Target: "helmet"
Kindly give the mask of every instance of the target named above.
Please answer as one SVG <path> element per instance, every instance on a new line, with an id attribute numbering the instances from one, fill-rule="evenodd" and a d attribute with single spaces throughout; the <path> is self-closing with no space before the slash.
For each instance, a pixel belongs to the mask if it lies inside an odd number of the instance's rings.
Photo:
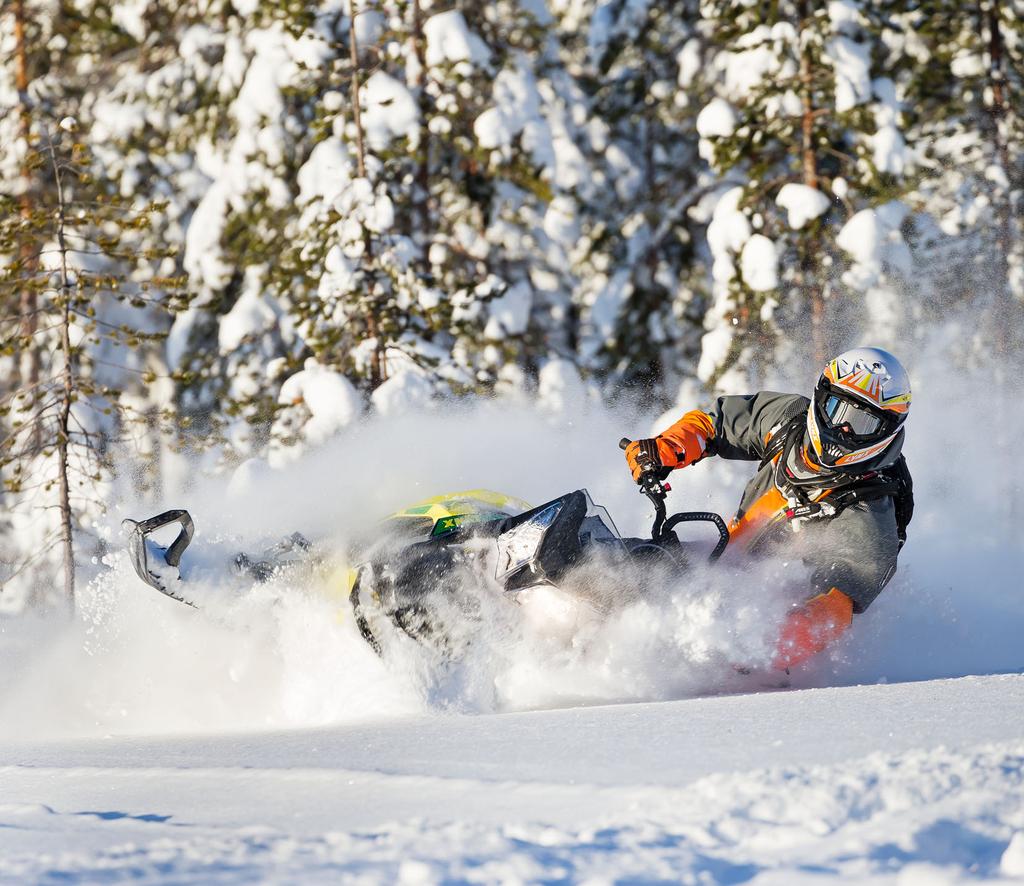
<path id="1" fill-rule="evenodd" d="M 839 468 L 862 463 L 880 456 L 899 433 L 909 411 L 911 391 L 908 375 L 896 357 L 879 348 L 856 348 L 846 351 L 828 363 L 818 380 L 807 417 L 807 428 L 811 446 L 811 455 L 821 466 Z"/>

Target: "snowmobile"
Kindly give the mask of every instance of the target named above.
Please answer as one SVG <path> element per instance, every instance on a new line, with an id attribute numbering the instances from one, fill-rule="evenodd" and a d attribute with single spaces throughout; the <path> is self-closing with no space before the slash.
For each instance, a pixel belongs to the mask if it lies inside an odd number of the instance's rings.
<path id="1" fill-rule="evenodd" d="M 446 626 L 453 611 L 462 619 L 480 618 L 479 589 L 486 586 L 500 598 L 522 604 L 539 591 L 554 591 L 599 614 L 638 597 L 646 589 L 686 571 L 696 559 L 718 560 L 729 541 L 728 529 L 720 514 L 704 511 L 682 512 L 667 516 L 665 499 L 670 487 L 653 470 L 640 477 L 640 490 L 654 505 L 655 515 L 650 538 L 622 538 L 606 509 L 595 503 L 585 488 L 572 491 L 535 507 L 513 497 L 481 489 L 438 496 L 408 507 L 378 524 L 370 537 L 356 542 L 345 558 L 352 566 L 334 566 L 333 576 L 325 579 L 329 592 L 345 597 L 361 636 L 379 654 L 383 651 L 382 634 L 393 628 L 420 642 L 445 646 Z M 138 577 L 153 589 L 184 604 L 201 608 L 188 593 L 188 569 L 182 570 L 182 559 L 194 535 L 194 522 L 187 511 L 176 508 L 142 521 L 125 520 L 130 558 Z M 323 565 L 323 557 L 305 537 L 295 532 L 258 555 L 238 553 L 232 564 L 234 573 L 261 584 L 303 568 Z M 716 542 L 680 541 L 674 529 L 689 522 L 711 523 L 717 530 Z M 179 527 L 176 538 L 164 547 L 151 535 L 174 523 Z"/>

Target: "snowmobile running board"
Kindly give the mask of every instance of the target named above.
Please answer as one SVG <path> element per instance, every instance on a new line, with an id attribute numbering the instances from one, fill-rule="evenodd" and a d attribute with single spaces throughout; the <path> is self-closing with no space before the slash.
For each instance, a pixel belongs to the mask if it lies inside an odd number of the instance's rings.
<path id="1" fill-rule="evenodd" d="M 177 595 L 167 584 L 167 572 L 158 564 L 155 570 L 150 562 L 150 553 L 158 553 L 166 565 L 176 571 L 182 555 L 192 540 L 194 532 L 193 520 L 185 509 L 173 509 L 142 521 L 122 520 L 122 527 L 129 532 L 128 546 L 133 566 L 137 574 L 145 583 L 164 594 L 188 605 L 195 606 L 191 602 Z M 180 524 L 180 530 L 176 538 L 168 547 L 164 548 L 147 539 L 152 532 L 172 523 Z"/>

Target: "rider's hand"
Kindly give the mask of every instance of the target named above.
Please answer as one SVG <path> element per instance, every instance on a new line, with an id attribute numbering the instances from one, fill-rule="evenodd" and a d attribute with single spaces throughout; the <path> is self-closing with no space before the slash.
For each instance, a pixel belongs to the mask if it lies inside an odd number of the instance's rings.
<path id="1" fill-rule="evenodd" d="M 669 471 L 681 464 L 678 452 L 668 441 L 661 437 L 633 441 L 625 448 L 625 455 L 635 482 L 640 482 L 641 475 L 648 471 L 653 471 L 660 480 L 664 480 Z"/>
<path id="2" fill-rule="evenodd" d="M 704 458 L 708 449 L 708 443 L 715 435 L 714 422 L 710 415 L 699 410 L 692 410 L 655 438 L 634 441 L 625 448 L 626 458 L 632 472 L 634 480 L 638 482 L 645 470 L 654 469 L 659 480 L 664 480 L 672 469 L 688 466 Z"/>

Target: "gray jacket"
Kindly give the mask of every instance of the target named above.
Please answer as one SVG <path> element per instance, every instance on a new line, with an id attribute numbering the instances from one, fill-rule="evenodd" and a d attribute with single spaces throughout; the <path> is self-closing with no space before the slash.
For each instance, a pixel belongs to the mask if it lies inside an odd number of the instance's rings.
<path id="1" fill-rule="evenodd" d="M 801 525 L 803 521 L 783 521 L 772 536 L 773 543 L 784 536 L 795 551 L 812 569 L 811 580 L 816 593 L 836 587 L 852 599 L 855 613 L 863 612 L 874 600 L 894 573 L 899 545 L 894 501 L 888 496 L 852 504 L 830 519 L 817 519 Z M 767 440 L 798 414 L 806 414 L 810 401 L 803 396 L 764 391 L 754 395 L 720 397 L 708 413 L 714 421 L 715 435 L 708 445 L 707 454 L 732 459 L 759 461 L 765 457 Z M 745 488 L 736 517 L 740 519 L 754 503 L 775 486 L 773 465 L 769 463 L 761 467 Z M 870 466 L 874 471 L 892 465 L 900 455 L 903 437 L 902 432 L 879 460 Z M 809 477 L 813 474 L 804 466 L 797 446 L 786 465 L 799 477 Z M 815 474 L 825 489 L 830 486 L 829 479 L 841 478 L 846 475 L 825 472 Z"/>

